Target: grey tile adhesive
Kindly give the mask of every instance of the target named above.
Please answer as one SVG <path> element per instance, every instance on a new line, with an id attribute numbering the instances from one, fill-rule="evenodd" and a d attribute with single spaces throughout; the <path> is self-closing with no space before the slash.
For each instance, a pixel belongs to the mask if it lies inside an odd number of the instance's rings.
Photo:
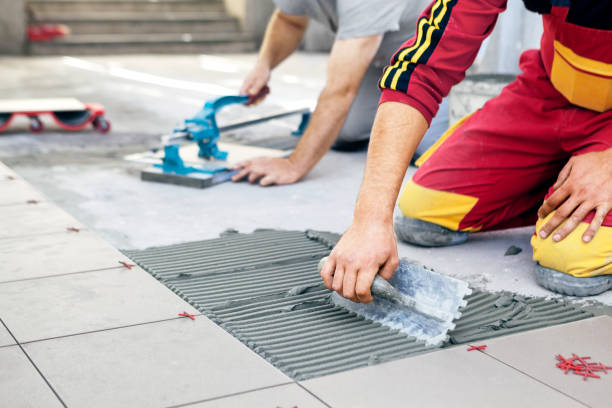
<path id="1" fill-rule="evenodd" d="M 125 254 L 163 283 L 242 342 L 294 379 L 302 380 L 426 352 L 437 349 L 406 335 L 369 320 L 332 303 L 330 299 L 331 292 L 322 285 L 317 270 L 318 261 L 329 254 L 340 236 L 329 232 L 305 231 L 258 230 L 250 234 L 226 232 L 220 238 L 141 250 L 125 250 Z M 593 315 L 561 300 L 522 297 L 509 293 L 492 293 L 476 290 L 466 298 L 467 303 L 443 347 L 480 341 L 484 339 L 587 318 Z"/>

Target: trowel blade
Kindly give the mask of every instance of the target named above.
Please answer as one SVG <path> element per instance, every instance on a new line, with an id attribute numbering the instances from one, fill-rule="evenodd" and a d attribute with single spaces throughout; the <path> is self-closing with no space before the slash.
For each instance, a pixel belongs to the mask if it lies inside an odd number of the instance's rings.
<path id="1" fill-rule="evenodd" d="M 439 310 L 448 317 L 443 320 L 435 319 L 403 307 L 399 307 L 394 303 L 384 299 L 375 297 L 373 302 L 366 304 L 353 302 L 335 293 L 331 296 L 334 303 L 376 322 L 424 341 L 430 345 L 438 345 L 447 339 L 447 333 L 455 327 L 453 321 L 461 316 L 459 309 L 467 304 L 464 297 L 470 294 L 471 290 L 466 282 L 437 273 L 402 259 L 398 268 L 389 283 L 401 293 L 415 299 L 419 303 Z"/>

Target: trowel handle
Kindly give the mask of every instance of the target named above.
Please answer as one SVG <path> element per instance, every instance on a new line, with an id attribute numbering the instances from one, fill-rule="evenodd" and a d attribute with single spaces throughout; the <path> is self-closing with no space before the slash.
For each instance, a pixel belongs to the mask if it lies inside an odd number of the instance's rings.
<path id="1" fill-rule="evenodd" d="M 403 303 L 402 301 L 404 300 L 400 292 L 387 281 L 378 275 L 374 279 L 371 288 L 371 292 L 373 296 L 391 301 L 395 303 Z"/>
<path id="2" fill-rule="evenodd" d="M 270 89 L 266 84 L 257 94 L 253 95 L 248 95 L 248 99 L 246 103 L 247 106 L 252 104 L 265 96 L 270 93 Z"/>

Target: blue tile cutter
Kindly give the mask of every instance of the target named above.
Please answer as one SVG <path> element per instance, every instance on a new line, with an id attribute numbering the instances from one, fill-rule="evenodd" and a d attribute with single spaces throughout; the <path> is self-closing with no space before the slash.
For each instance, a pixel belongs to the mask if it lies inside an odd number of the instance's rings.
<path id="1" fill-rule="evenodd" d="M 162 136 L 164 154 L 161 164 L 155 164 L 154 167 L 161 169 L 164 174 L 178 175 L 183 176 L 195 173 L 217 175 L 216 180 L 219 182 L 228 180 L 234 172 L 227 168 L 225 164 L 213 161 L 195 166 L 187 166 L 180 156 L 179 147 L 179 142 L 183 141 L 196 142 L 199 147 L 198 156 L 204 159 L 222 161 L 226 160 L 228 153 L 220 150 L 217 144 L 221 132 L 237 129 L 288 116 L 302 114 L 301 121 L 298 127 L 292 134 L 296 136 L 301 136 L 307 127 L 310 117 L 310 110 L 307 108 L 283 112 L 250 120 L 235 123 L 221 127 L 217 126 L 216 113 L 223 107 L 234 104 L 250 105 L 255 101 L 269 93 L 269 88 L 265 87 L 256 95 L 234 95 L 224 96 L 207 101 L 202 109 L 193 117 L 184 121 L 184 126 L 175 129 L 170 135 Z M 224 177 L 219 177 L 220 173 L 226 173 Z"/>

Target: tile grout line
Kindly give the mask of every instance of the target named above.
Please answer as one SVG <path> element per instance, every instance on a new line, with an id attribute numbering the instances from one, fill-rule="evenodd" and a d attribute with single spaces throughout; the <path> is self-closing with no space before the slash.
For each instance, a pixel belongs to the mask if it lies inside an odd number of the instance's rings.
<path id="1" fill-rule="evenodd" d="M 18 344 L 16 343 L 12 344 L 8 344 L 0 346 L 0 349 L 5 348 L 12 347 Z"/>
<path id="2" fill-rule="evenodd" d="M 576 398 L 568 394 L 563 391 L 558 389 L 551 385 L 519 369 L 488 353 L 484 351 L 480 351 L 481 353 L 498 362 L 518 372 L 523 375 L 524 375 L 549 388 L 565 396 L 586 407 L 591 408 L 591 406 L 584 402 L 579 400 Z"/>
<path id="3" fill-rule="evenodd" d="M 62 233 L 68 233 L 65 229 L 64 230 L 52 231 L 27 234 L 17 235 L 6 236 L 0 237 L 0 243 L 3 240 L 12 240 L 16 239 L 36 237 L 48 235 L 52 235 Z M 84 227 L 78 227 L 80 232 L 94 232 Z M 68 227 L 71 225 L 69 224 L 66 226 Z M 77 221 L 78 224 L 82 224 Z"/>
<path id="4" fill-rule="evenodd" d="M 39 203 L 51 203 L 50 201 L 41 199 L 39 201 L 37 198 L 36 202 L 37 201 L 36 203 L 28 203 L 27 201 L 23 202 L 17 202 L 0 204 L 0 208 L 7 207 L 22 206 L 20 205 L 26 206 L 35 205 Z"/>
<path id="5" fill-rule="evenodd" d="M 70 272 L 52 275 L 27 278 L 4 281 L 0 281 L 0 285 L 10 283 L 29 281 L 68 276 L 79 274 L 83 274 L 87 273 L 96 272 L 106 271 L 118 269 L 127 269 L 123 266 L 119 265 L 120 266 L 107 267 L 103 268 L 86 270 L 82 271 Z"/>
<path id="6" fill-rule="evenodd" d="M 62 405 L 63 407 L 67 408 L 66 404 L 63 400 L 58 393 L 43 374 L 41 370 L 37 366 L 32 359 L 7 326 L 1 318 L 0 321 L 7 331 L 9 333 L 16 343 L 16 344 L 41 377 Z"/>
<path id="7" fill-rule="evenodd" d="M 332 408 L 332 406 L 327 403 L 322 399 L 304 386 L 299 382 L 295 381 L 295 384 L 312 396 L 328 408 Z"/>
<path id="8" fill-rule="evenodd" d="M 151 321 L 145 322 L 107 328 L 82 332 L 74 333 L 46 338 L 26 341 L 19 343 L 25 345 L 47 341 L 60 339 L 84 335 L 117 330 L 134 327 L 142 326 L 152 324 L 174 321 L 175 320 L 185 319 L 185 317 L 174 317 L 170 318 Z M 198 317 L 198 316 L 208 318 L 208 317 L 200 313 L 193 314 L 193 316 Z"/>
<path id="9" fill-rule="evenodd" d="M 209 402 L 232 397 L 247 394 L 253 392 L 275 388 L 288 385 L 295 384 L 292 382 L 285 382 L 287 383 L 282 383 L 269 386 L 261 387 L 233 393 L 201 400 L 194 401 L 165 407 L 166 408 L 178 408 L 187 407 L 196 404 L 207 402 Z"/>

